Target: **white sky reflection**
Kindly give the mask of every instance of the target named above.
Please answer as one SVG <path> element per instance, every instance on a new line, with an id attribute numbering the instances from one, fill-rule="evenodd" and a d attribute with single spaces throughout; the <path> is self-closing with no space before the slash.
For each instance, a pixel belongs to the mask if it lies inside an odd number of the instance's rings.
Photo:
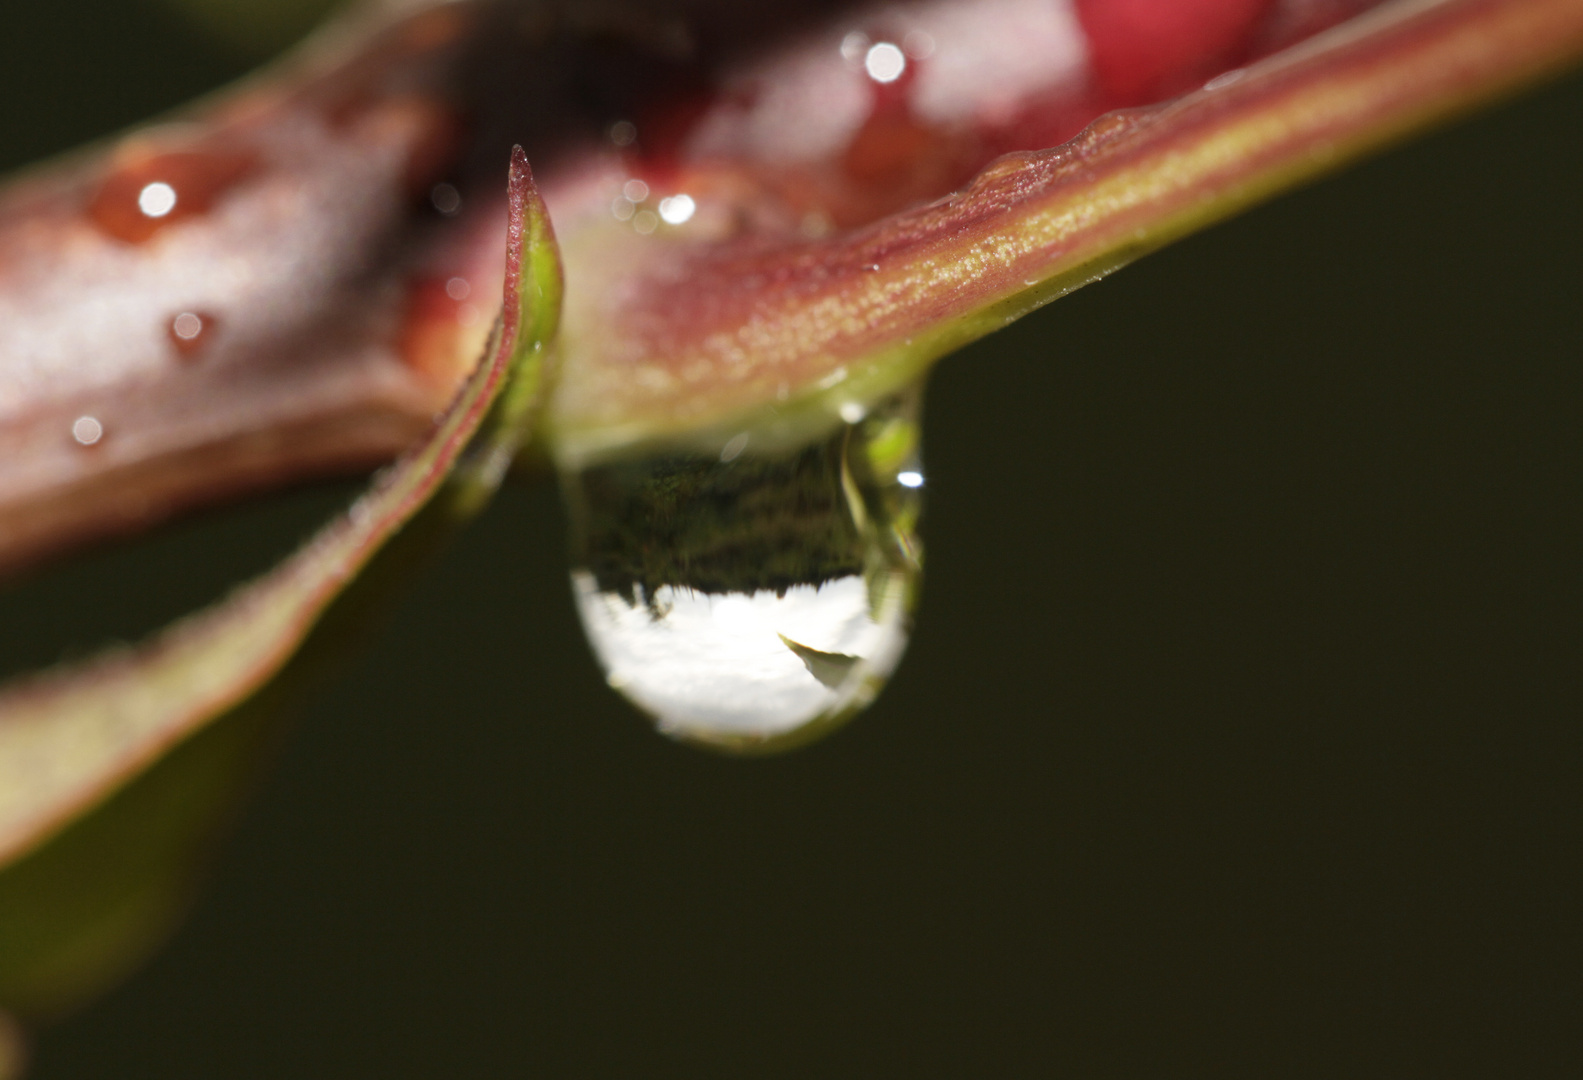
<path id="1" fill-rule="evenodd" d="M 664 617 L 655 619 L 646 605 L 631 606 L 616 593 L 600 593 L 590 573 L 573 573 L 574 592 L 587 633 L 612 685 L 654 716 L 665 730 L 702 736 L 771 736 L 789 732 L 847 704 L 871 675 L 888 675 L 905 645 L 900 589 L 889 590 L 897 600 L 886 604 L 879 623 L 870 618 L 868 589 L 860 575 L 791 588 L 782 598 L 771 591 L 714 595 L 662 586 L 653 598 Z M 781 640 L 781 635 L 813 650 L 864 658 L 838 691 L 815 679 L 802 659 Z"/>

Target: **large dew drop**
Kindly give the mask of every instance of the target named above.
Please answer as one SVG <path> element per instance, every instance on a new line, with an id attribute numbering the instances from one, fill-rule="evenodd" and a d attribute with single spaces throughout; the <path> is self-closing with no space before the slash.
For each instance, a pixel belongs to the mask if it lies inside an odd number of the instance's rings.
<path id="1" fill-rule="evenodd" d="M 787 448 L 762 431 L 731 432 L 714 444 L 674 447 L 565 474 L 563 484 L 573 523 L 573 587 L 584 628 L 611 684 L 673 737 L 743 754 L 783 749 L 826 734 L 872 702 L 905 650 L 921 569 L 916 530 L 924 482 L 919 461 L 919 390 L 914 389 L 862 414 L 848 405 L 844 420 L 809 444 Z"/>

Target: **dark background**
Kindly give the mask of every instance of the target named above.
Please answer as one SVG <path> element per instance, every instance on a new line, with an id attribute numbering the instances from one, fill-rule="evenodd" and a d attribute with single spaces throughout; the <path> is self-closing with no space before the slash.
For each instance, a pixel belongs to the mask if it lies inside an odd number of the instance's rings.
<path id="1" fill-rule="evenodd" d="M 665 742 L 606 689 L 580 638 L 565 580 L 562 516 L 550 485 L 515 486 L 411 590 L 368 650 L 308 711 L 231 841 L 185 929 L 135 978 L 39 1039 L 36 1077 L 179 1077 L 1576 1076 L 1583 1067 L 1583 946 L 1578 922 L 1583 800 L 1583 306 L 1583 80 L 1574 77 L 1349 171 L 1154 256 L 949 359 L 936 373 L 927 428 L 929 577 L 914 647 L 880 704 L 830 741 L 776 760 L 725 760 Z M 247 65 L 155 11 L 122 2 L 9 5 L 0 45 L 0 154 L 13 165 L 172 105 Z M 134 632 L 215 596 L 233 575 L 262 566 L 329 512 L 341 490 L 319 489 L 198 520 L 0 593 L 0 643 L 8 670 Z"/>

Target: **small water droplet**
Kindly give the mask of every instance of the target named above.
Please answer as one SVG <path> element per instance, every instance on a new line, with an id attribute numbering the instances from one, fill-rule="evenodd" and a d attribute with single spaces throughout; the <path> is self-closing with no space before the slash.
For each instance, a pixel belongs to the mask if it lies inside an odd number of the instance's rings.
<path id="1" fill-rule="evenodd" d="M 455 186 L 449 183 L 442 182 L 433 187 L 430 194 L 430 200 L 436 211 L 443 215 L 448 217 L 456 215 L 460 210 L 462 202 L 461 194 Z"/>
<path id="2" fill-rule="evenodd" d="M 98 419 L 92 416 L 85 415 L 78 418 L 74 421 L 71 430 L 73 439 L 82 446 L 89 447 L 97 445 L 102 439 L 104 435 L 104 427 Z"/>
<path id="3" fill-rule="evenodd" d="M 608 136 L 612 144 L 618 147 L 627 147 L 633 145 L 637 137 L 637 130 L 635 125 L 629 121 L 622 120 L 612 124 L 608 130 Z"/>
<path id="4" fill-rule="evenodd" d="M 611 684 L 672 737 L 735 752 L 763 752 L 797 745 L 831 730 L 871 703 L 904 652 L 922 569 L 916 529 L 921 509 L 919 445 L 920 388 L 915 387 L 800 447 L 762 446 L 746 432 L 735 433 L 717 451 L 681 445 L 562 474 L 563 490 L 573 524 L 573 589 L 585 630 Z"/>
<path id="5" fill-rule="evenodd" d="M 167 329 L 170 342 L 179 356 L 183 358 L 193 357 L 206 347 L 212 339 L 216 321 L 213 316 L 198 311 L 186 311 L 178 314 L 171 319 Z"/>
<path id="6" fill-rule="evenodd" d="M 632 220 L 632 226 L 639 233 L 645 235 L 653 233 L 657 227 L 660 219 L 654 211 L 644 209 L 635 213 Z"/>
<path id="7" fill-rule="evenodd" d="M 103 232 L 124 242 L 143 243 L 168 226 L 202 215 L 214 208 L 230 190 L 252 176 L 260 167 L 260 159 L 253 153 L 236 150 L 188 150 L 162 153 L 144 150 L 129 154 L 105 179 L 87 206 L 88 216 Z"/>

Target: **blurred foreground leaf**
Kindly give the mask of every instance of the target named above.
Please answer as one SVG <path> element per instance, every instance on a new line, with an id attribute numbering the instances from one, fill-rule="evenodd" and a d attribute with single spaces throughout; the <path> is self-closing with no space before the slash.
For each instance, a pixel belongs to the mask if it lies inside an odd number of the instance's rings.
<path id="1" fill-rule="evenodd" d="M 329 11 L 340 4 L 342 0 L 158 0 L 161 4 L 178 12 L 221 41 L 251 54 L 265 55 L 291 42 L 307 31 Z"/>
<path id="2" fill-rule="evenodd" d="M 0 1080 L 12 1080 L 22 1074 L 25 1064 L 25 1053 L 20 1029 L 6 1013 L 0 1011 Z"/>
<path id="3" fill-rule="evenodd" d="M 0 910 L 0 1003 L 31 1015 L 58 1011 L 126 967 L 155 941 L 181 907 L 193 856 L 200 854 L 266 741 L 281 698 L 332 651 L 376 593 L 444 534 L 478 511 L 496 488 L 528 428 L 539 397 L 543 357 L 559 321 L 560 271 L 553 233 L 520 148 L 512 161 L 504 307 L 483 360 L 424 445 L 385 472 L 348 513 L 275 571 L 137 648 L 113 652 L 15 685 L 0 696 Z"/>

